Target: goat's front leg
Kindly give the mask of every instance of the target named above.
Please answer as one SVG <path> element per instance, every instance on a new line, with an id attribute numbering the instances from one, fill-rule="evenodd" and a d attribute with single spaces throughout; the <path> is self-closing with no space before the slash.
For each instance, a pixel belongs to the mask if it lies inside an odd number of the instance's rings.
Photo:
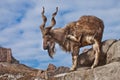
<path id="1" fill-rule="evenodd" d="M 78 47 L 74 47 L 74 51 L 72 53 L 72 66 L 70 70 L 71 71 L 72 71 L 76 70 L 78 62 L 79 49 Z"/>
<path id="2" fill-rule="evenodd" d="M 98 64 L 99 62 L 100 52 L 101 54 L 100 47 L 101 49 L 100 44 L 99 42 L 95 40 L 95 44 L 93 44 L 93 48 L 95 52 L 95 59 L 93 65 L 90 67 L 92 68 L 96 67 Z"/>

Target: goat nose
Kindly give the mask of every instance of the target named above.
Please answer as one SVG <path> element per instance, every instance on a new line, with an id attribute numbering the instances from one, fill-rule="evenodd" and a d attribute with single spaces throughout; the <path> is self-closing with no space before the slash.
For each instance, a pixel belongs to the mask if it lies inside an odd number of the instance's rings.
<path id="1" fill-rule="evenodd" d="M 44 46 L 43 49 L 46 50 L 50 47 L 48 46 Z"/>

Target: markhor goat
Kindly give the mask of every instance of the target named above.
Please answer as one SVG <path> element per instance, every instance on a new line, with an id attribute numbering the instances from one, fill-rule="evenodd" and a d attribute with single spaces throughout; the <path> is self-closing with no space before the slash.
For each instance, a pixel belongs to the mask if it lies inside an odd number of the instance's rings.
<path id="1" fill-rule="evenodd" d="M 101 46 L 101 42 L 104 28 L 104 25 L 102 20 L 94 16 L 90 16 L 90 15 L 80 17 L 80 19 L 76 21 L 70 23 L 64 27 L 62 28 L 58 28 L 52 29 L 53 27 L 56 23 L 55 19 L 54 18 L 56 15 L 58 11 L 58 7 L 56 8 L 56 12 L 52 14 L 51 25 L 45 28 L 45 26 L 47 19 L 45 15 L 44 14 L 45 11 L 43 6 L 42 16 L 43 22 L 41 26 L 40 24 L 40 28 L 43 36 L 43 46 L 44 50 L 48 50 L 49 56 L 52 57 L 53 57 L 55 47 L 55 43 L 58 43 L 63 49 L 64 50 L 72 53 L 72 60 L 73 64 L 72 65 L 71 70 L 75 70 L 77 67 L 77 61 L 78 63 L 77 59 L 79 54 L 79 49 L 82 47 L 89 45 L 93 45 L 93 47 L 95 54 L 95 59 L 93 65 L 90 67 L 93 68 L 98 65 L 99 60 L 99 56 L 101 52 L 100 50 Z"/>

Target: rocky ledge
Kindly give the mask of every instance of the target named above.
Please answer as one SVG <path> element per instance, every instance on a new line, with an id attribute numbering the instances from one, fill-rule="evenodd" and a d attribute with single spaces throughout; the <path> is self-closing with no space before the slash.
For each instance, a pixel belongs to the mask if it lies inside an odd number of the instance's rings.
<path id="1" fill-rule="evenodd" d="M 89 49 L 84 51 L 83 53 L 79 55 L 78 69 L 75 71 L 67 73 L 55 75 L 54 77 L 56 78 L 53 80 L 120 80 L 120 75 L 119 77 L 120 71 L 120 40 L 116 40 L 112 39 L 111 40 L 107 40 L 103 42 L 102 41 L 102 46 L 101 50 L 102 52 L 100 56 L 100 59 L 99 66 L 95 67 L 97 68 L 91 69 L 90 68 L 91 64 L 92 65 L 94 58 L 94 53 L 93 49 Z"/>
<path id="2" fill-rule="evenodd" d="M 83 53 L 79 55 L 78 62 L 78 67 L 76 71 L 70 72 L 68 67 L 60 66 L 62 67 L 56 67 L 55 65 L 51 64 L 49 64 L 47 69 L 46 70 L 42 70 L 34 69 L 23 64 L 20 64 L 19 61 L 12 57 L 12 53 L 10 49 L 4 48 L 0 48 L 0 80 L 120 80 L 120 75 L 119 77 L 120 71 L 120 40 L 117 40 L 112 39 L 104 41 L 103 41 L 101 45 L 102 45 L 101 52 L 102 50 L 102 52 L 100 56 L 100 60 L 99 64 L 96 68 L 92 69 L 90 69 L 90 67 L 92 64 L 94 60 L 94 52 L 92 48 L 90 49 L 86 49 Z"/>

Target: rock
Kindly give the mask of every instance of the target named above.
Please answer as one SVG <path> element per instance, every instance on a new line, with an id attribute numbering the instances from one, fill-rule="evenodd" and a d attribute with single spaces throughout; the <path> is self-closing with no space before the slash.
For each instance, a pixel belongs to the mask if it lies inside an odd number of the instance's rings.
<path id="1" fill-rule="evenodd" d="M 13 64 L 6 62 L 0 62 L 0 80 L 35 80 L 37 78 L 41 79 L 43 78 L 39 77 L 38 72 L 40 72 L 40 70 L 31 68 L 27 66 L 22 64 L 18 64 L 12 63 Z"/>
<path id="2" fill-rule="evenodd" d="M 104 41 L 103 41 L 101 45 L 102 45 L 101 50 L 99 65 L 93 69 L 90 69 L 90 67 L 93 63 L 94 59 L 94 52 L 92 48 L 88 50 L 86 50 L 81 54 L 79 55 L 78 60 L 78 67 L 76 71 L 69 72 L 69 68 L 64 66 L 56 67 L 55 65 L 51 64 L 49 64 L 47 69 L 45 70 L 40 70 L 31 68 L 25 65 L 21 64 L 18 63 L 20 61 L 15 60 L 10 49 L 4 48 L 0 48 L 0 80 L 120 80 L 120 75 L 119 77 L 120 71 L 120 40 L 117 40 L 112 39 Z M 16 63 L 17 62 L 17 65 Z"/>
<path id="3" fill-rule="evenodd" d="M 51 80 L 54 80 L 54 75 L 61 74 L 59 73 L 64 73 L 69 71 L 69 68 L 67 67 L 61 66 L 57 68 L 55 65 L 51 64 L 49 64 L 47 70 L 44 72 L 46 72 L 49 79 L 49 80 L 53 79 Z"/>
<path id="4" fill-rule="evenodd" d="M 69 72 L 70 69 L 67 67 L 62 66 L 58 67 L 55 71 L 55 75 L 58 74 Z"/>
<path id="5" fill-rule="evenodd" d="M 120 62 L 114 62 L 100 67 L 97 67 L 94 71 L 94 76 L 95 80 L 120 80 L 120 76 L 117 74 L 120 74 Z"/>
<path id="6" fill-rule="evenodd" d="M 86 51 L 85 51 L 79 55 L 79 57 L 78 57 L 78 67 L 86 67 L 87 66 L 87 67 L 90 67 L 93 63 L 95 58 L 95 55 L 93 49 L 92 48 Z M 100 60 L 98 65 L 101 66 L 101 65 L 105 65 L 108 59 L 106 58 L 107 55 L 110 55 L 110 53 L 107 52 L 112 49 L 110 49 L 113 44 L 117 42 L 117 40 L 114 39 L 107 40 L 102 42 L 102 44 L 101 45 L 103 46 L 101 48 Z M 114 49 L 114 48 L 111 48 Z M 112 52 L 114 54 L 113 52 Z M 118 51 L 118 50 L 117 50 Z M 111 58 L 110 59 L 111 59 Z M 107 59 L 107 60 L 106 60 Z"/>
<path id="7" fill-rule="evenodd" d="M 0 62 L 4 62 L 15 63 L 19 63 L 19 61 L 15 59 L 12 55 L 12 52 L 10 48 L 4 48 L 0 47 Z"/>
<path id="8" fill-rule="evenodd" d="M 42 70 L 34 69 L 23 64 L 20 64 L 18 60 L 17 60 L 12 56 L 12 52 L 10 48 L 4 48 L 0 47 L 0 80 L 36 80 L 34 79 L 39 80 L 45 80 L 45 75 L 43 75 Z"/>
<path id="9" fill-rule="evenodd" d="M 38 77 L 36 78 L 48 79 L 49 75 L 48 77 L 47 71 L 41 70 L 38 71 L 36 76 Z"/>
<path id="10" fill-rule="evenodd" d="M 102 50 L 101 50 L 103 54 L 107 54 L 107 53 L 109 49 L 112 45 L 113 44 L 118 41 L 114 39 L 108 39 L 110 40 L 106 40 L 102 42 Z"/>
<path id="11" fill-rule="evenodd" d="M 78 60 L 78 67 L 87 67 L 85 66 L 89 67 L 93 64 L 94 58 L 94 51 L 91 49 L 87 50 L 89 51 L 83 53 L 79 55 Z"/>
<path id="12" fill-rule="evenodd" d="M 56 75 L 55 78 L 57 80 L 120 80 L 120 75 L 119 77 L 120 71 L 120 62 L 115 62 L 102 66 L 98 67 L 94 69 L 89 69 L 81 68 L 78 70 L 73 72 L 62 74 Z"/>
<path id="13" fill-rule="evenodd" d="M 10 62 L 11 64 L 12 60 L 11 49 L 4 48 L 0 48 L 0 62 Z"/>
<path id="14" fill-rule="evenodd" d="M 54 76 L 55 78 L 55 80 L 120 80 L 120 75 L 119 77 L 120 71 L 120 40 L 116 40 L 112 39 L 114 40 L 107 40 L 103 42 L 102 41 L 102 46 L 101 50 L 102 52 L 100 56 L 100 59 L 99 66 L 95 67 L 97 68 L 91 69 L 89 68 L 92 64 L 94 60 L 94 54 L 93 49 L 89 49 L 88 51 L 83 53 L 79 55 L 79 60 L 78 58 L 79 62 L 78 65 L 79 65 L 77 70 L 72 72 L 60 74 Z"/>
<path id="15" fill-rule="evenodd" d="M 56 70 L 57 67 L 55 65 L 51 64 L 49 64 L 47 70 L 48 71 Z"/>
<path id="16" fill-rule="evenodd" d="M 120 61 L 120 40 L 118 41 L 117 41 L 113 44 L 112 44 L 107 53 L 107 64 L 115 61 Z"/>

